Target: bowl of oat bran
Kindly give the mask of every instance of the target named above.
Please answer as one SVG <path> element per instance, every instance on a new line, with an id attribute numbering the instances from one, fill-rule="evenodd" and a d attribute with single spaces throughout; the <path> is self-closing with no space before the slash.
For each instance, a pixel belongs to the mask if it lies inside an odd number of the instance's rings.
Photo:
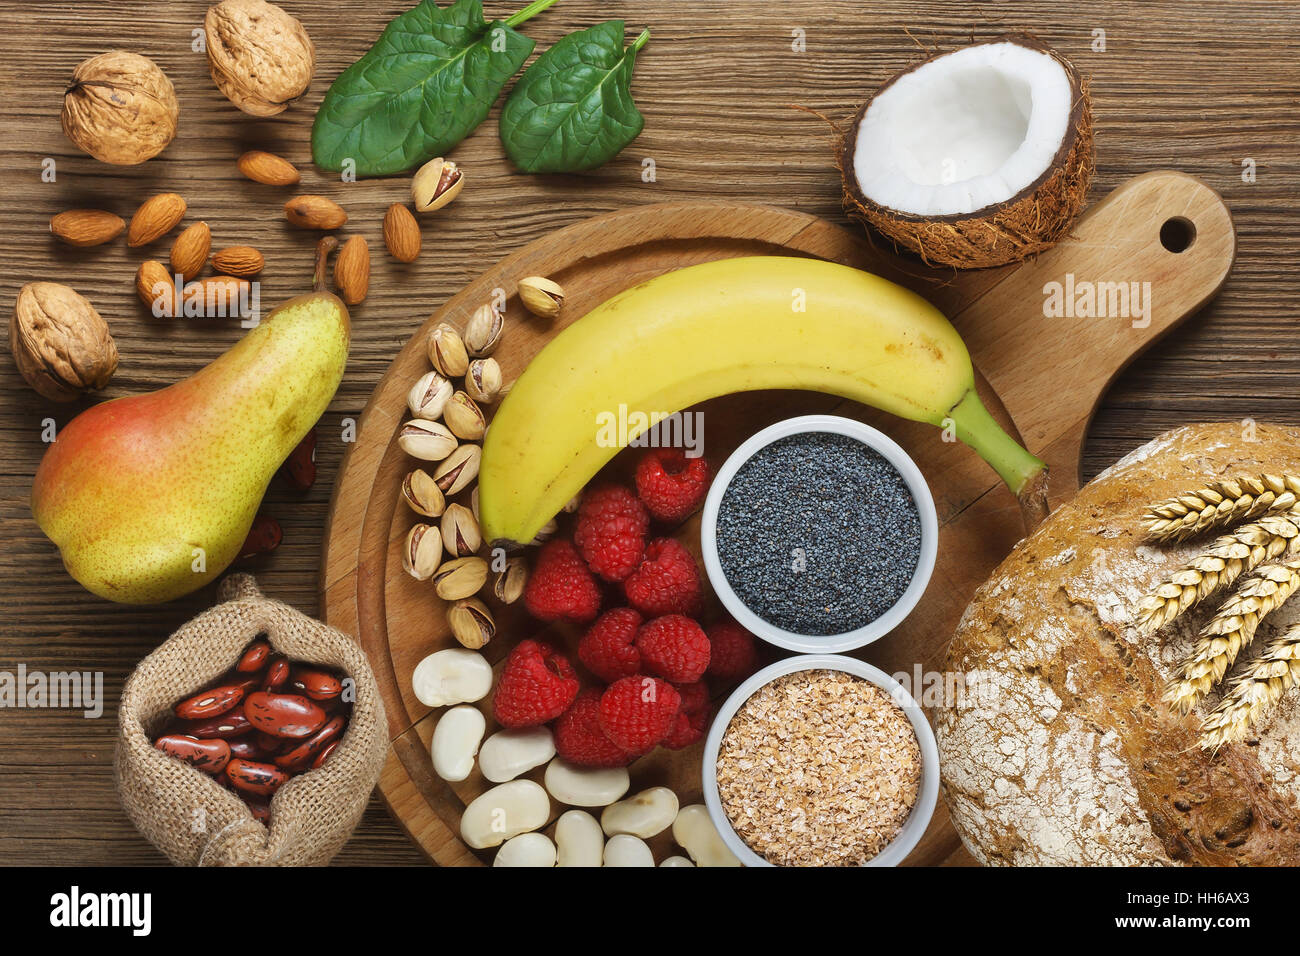
<path id="1" fill-rule="evenodd" d="M 725 700 L 706 739 L 702 774 L 706 806 L 722 839 L 746 866 L 894 866 L 903 861 L 924 834 L 938 800 L 939 764 L 936 740 L 922 709 L 897 681 L 873 665 L 841 655 L 799 655 L 770 664 L 746 680 Z"/>

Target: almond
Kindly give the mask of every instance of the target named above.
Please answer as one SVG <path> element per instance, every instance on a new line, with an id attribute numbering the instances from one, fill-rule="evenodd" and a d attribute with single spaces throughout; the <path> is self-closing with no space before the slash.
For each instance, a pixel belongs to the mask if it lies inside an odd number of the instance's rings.
<path id="1" fill-rule="evenodd" d="M 249 179 L 259 183 L 276 186 L 287 186 L 300 182 L 300 173 L 291 163 L 279 156 L 269 152 L 258 150 L 250 150 L 241 155 L 237 161 L 237 167 L 242 174 Z"/>
<path id="2" fill-rule="evenodd" d="M 186 210 L 186 201 L 177 193 L 162 193 L 147 199 L 137 210 L 130 222 L 127 232 L 128 245 L 132 247 L 142 246 L 154 241 L 171 231 L 184 217 Z"/>
<path id="3" fill-rule="evenodd" d="M 243 278 L 251 278 L 260 273 L 265 265 L 264 257 L 258 250 L 250 246 L 232 246 L 220 250 L 212 255 L 213 268 L 220 273 Z"/>
<path id="4" fill-rule="evenodd" d="M 370 259 L 367 241 L 362 237 L 353 235 L 342 247 L 336 256 L 334 276 L 335 284 L 340 296 L 347 305 L 355 305 L 363 301 L 367 294 L 370 274 Z"/>
<path id="5" fill-rule="evenodd" d="M 99 245 L 112 240 L 122 232 L 126 224 L 122 218 L 108 211 L 93 209 L 76 209 L 57 214 L 50 220 L 50 230 L 53 235 L 71 245 L 84 247 Z"/>
<path id="6" fill-rule="evenodd" d="M 303 228 L 328 230 L 337 229 L 346 223 L 348 217 L 345 211 L 336 203 L 325 197 L 314 195 L 304 195 L 296 197 L 285 203 L 284 209 L 288 221 L 292 224 Z"/>
<path id="7" fill-rule="evenodd" d="M 191 225 L 181 232 L 173 244 L 169 260 L 172 272 L 182 275 L 184 280 L 188 281 L 196 277 L 206 263 L 211 243 L 211 234 L 207 223 L 201 221 Z"/>
<path id="8" fill-rule="evenodd" d="M 397 261 L 409 263 L 418 257 L 421 246 L 421 234 L 415 217 L 405 205 L 395 202 L 388 208 L 383 221 L 383 235 L 388 251 Z"/>
<path id="9" fill-rule="evenodd" d="M 154 260 L 147 260 L 140 265 L 136 277 L 136 290 L 142 302 L 151 309 L 155 317 L 162 318 L 176 317 L 177 312 L 176 305 L 174 281 L 172 276 L 161 262 Z"/>
<path id="10" fill-rule="evenodd" d="M 196 300 L 200 303 L 199 310 L 204 316 L 229 316 L 239 314 L 241 297 L 249 287 L 249 282 L 241 278 L 223 275 L 216 275 L 203 278 L 185 285 L 183 291 L 183 301 L 188 308 Z"/>

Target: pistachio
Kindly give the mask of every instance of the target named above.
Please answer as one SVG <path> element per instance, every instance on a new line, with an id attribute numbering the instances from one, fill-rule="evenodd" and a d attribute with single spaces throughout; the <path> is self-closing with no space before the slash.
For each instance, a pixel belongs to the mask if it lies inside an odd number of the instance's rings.
<path id="1" fill-rule="evenodd" d="M 409 531 L 404 545 L 403 562 L 405 571 L 417 580 L 427 580 L 438 570 L 442 555 L 442 537 L 432 525 L 424 524 L 416 524 Z"/>
<path id="2" fill-rule="evenodd" d="M 486 428 L 485 416 L 476 402 L 465 391 L 456 391 L 447 402 L 442 412 L 443 420 L 454 435 L 461 439 L 473 441 L 483 438 Z"/>
<path id="3" fill-rule="evenodd" d="M 560 285 L 547 278 L 538 276 L 529 276 L 518 281 L 518 294 L 523 305 L 532 313 L 546 319 L 553 319 L 559 315 L 564 301 L 564 291 Z"/>
<path id="4" fill-rule="evenodd" d="M 484 559 L 472 556 L 459 558 L 446 562 L 436 569 L 432 576 L 437 595 L 447 601 L 457 601 L 470 597 L 480 590 L 486 581 L 489 568 L 488 564 Z"/>
<path id="5" fill-rule="evenodd" d="M 582 493 L 580 492 L 572 497 L 563 507 L 563 513 L 573 513 L 577 511 L 580 506 L 582 498 Z"/>
<path id="6" fill-rule="evenodd" d="M 438 517 L 443 514 L 446 504 L 444 495 L 432 477 L 421 469 L 415 469 L 406 476 L 402 485 L 402 493 L 409 506 L 417 513 L 427 517 Z"/>
<path id="7" fill-rule="evenodd" d="M 500 367 L 494 358 L 482 358 L 470 361 L 465 380 L 466 392 L 476 401 L 491 404 L 501 392 L 501 383 L 502 379 Z"/>
<path id="8" fill-rule="evenodd" d="M 481 520 L 479 508 L 479 490 L 477 486 L 471 491 L 471 510 L 477 520 Z"/>
<path id="9" fill-rule="evenodd" d="M 455 162 L 438 157 L 421 166 L 414 176 L 411 185 L 411 194 L 417 213 L 431 213 L 447 205 L 455 199 L 463 187 L 464 181 L 463 173 Z"/>
<path id="10" fill-rule="evenodd" d="M 481 306 L 472 314 L 466 327 L 464 341 L 470 357 L 481 358 L 489 356 L 500 341 L 504 328 L 504 317 L 493 304 L 488 303 Z"/>
<path id="11" fill-rule="evenodd" d="M 453 496 L 468 486 L 478 475 L 481 458 L 481 447 L 475 444 L 462 444 L 450 453 L 434 472 L 434 480 L 446 496 Z"/>
<path id="12" fill-rule="evenodd" d="M 478 523 L 471 510 L 463 505 L 454 503 L 448 506 L 442 517 L 440 526 L 444 545 L 448 553 L 454 557 L 470 555 L 478 551 L 482 543 L 482 537 Z"/>
<path id="13" fill-rule="evenodd" d="M 558 522 L 554 517 L 538 530 L 531 544 L 536 545 L 542 544 L 555 534 L 558 529 Z"/>
<path id="14" fill-rule="evenodd" d="M 398 433 L 398 443 L 402 450 L 413 457 L 426 461 L 435 462 L 445 460 L 456 448 L 458 443 L 456 438 L 442 423 L 418 419 L 405 422 Z"/>
<path id="15" fill-rule="evenodd" d="M 453 635 L 462 646 L 472 650 L 477 650 L 489 643 L 496 631 L 496 624 L 487 606 L 481 601 L 475 598 L 466 598 L 455 602 L 447 611 L 447 620 Z"/>
<path id="16" fill-rule="evenodd" d="M 512 604 L 522 596 L 528 577 L 528 568 L 525 559 L 521 556 L 515 556 L 507 559 L 503 568 L 496 575 L 493 586 L 493 592 L 496 598 L 505 604 Z"/>
<path id="17" fill-rule="evenodd" d="M 408 408 L 415 419 L 436 420 L 442 415 L 445 407 L 454 390 L 452 383 L 436 370 L 427 373 L 418 380 L 408 394 Z"/>
<path id="18" fill-rule="evenodd" d="M 430 360 L 436 369 L 449 379 L 465 375 L 468 368 L 468 353 L 460 334 L 448 323 L 441 323 L 429 333 L 427 348 Z"/>

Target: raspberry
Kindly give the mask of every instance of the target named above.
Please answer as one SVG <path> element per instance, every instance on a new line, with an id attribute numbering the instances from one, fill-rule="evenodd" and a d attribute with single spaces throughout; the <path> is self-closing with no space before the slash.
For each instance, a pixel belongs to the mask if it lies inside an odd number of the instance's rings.
<path id="1" fill-rule="evenodd" d="M 534 569 L 525 588 L 524 601 L 529 612 L 541 621 L 569 620 L 584 623 L 594 619 L 599 610 L 601 596 L 595 580 L 571 542 L 561 539 L 555 539 L 545 544 L 539 552 Z"/>
<path id="2" fill-rule="evenodd" d="M 493 703 L 493 711 L 499 723 L 506 727 L 525 727 L 539 725 L 560 716 L 572 703 L 579 691 L 579 683 L 570 662 L 551 646 L 529 639 L 520 642 L 509 655 L 497 683 Z"/>
<path id="3" fill-rule="evenodd" d="M 696 682 L 674 685 L 682 700 L 680 709 L 683 713 L 694 714 L 707 710 L 710 698 L 707 686 L 702 680 Z"/>
<path id="4" fill-rule="evenodd" d="M 607 612 L 596 621 L 582 638 L 578 646 L 578 655 L 583 664 L 596 676 L 607 683 L 636 674 L 641 668 L 641 655 L 634 643 L 643 619 L 638 612 L 630 608 L 618 608 Z"/>
<path id="5" fill-rule="evenodd" d="M 651 449 L 640 461 L 636 470 L 635 481 L 639 497 L 654 518 L 667 523 L 680 523 L 701 505 L 706 495 L 711 478 L 708 464 L 703 457 L 687 458 L 683 450 L 675 448 Z"/>
<path id="6" fill-rule="evenodd" d="M 676 683 L 688 684 L 700 680 L 710 661 L 710 644 L 705 632 L 694 620 L 679 614 L 671 614 L 654 619 L 641 627 L 637 634 L 635 645 L 641 656 L 646 671 Z"/>
<path id="7" fill-rule="evenodd" d="M 637 568 L 643 556 L 649 519 L 646 509 L 628 489 L 615 485 L 607 485 L 584 495 L 579 510 L 573 540 L 593 572 L 606 581 L 621 582 Z"/>
<path id="8" fill-rule="evenodd" d="M 698 571 L 693 557 L 677 540 L 669 538 L 661 538 L 650 542 L 646 547 L 644 559 L 639 567 L 624 583 L 624 591 L 630 603 L 649 618 L 670 614 L 698 614 L 702 604 L 702 594 Z"/>
<path id="9" fill-rule="evenodd" d="M 599 703 L 598 718 L 600 729 L 619 748 L 630 753 L 645 753 L 662 741 L 673 728 L 682 698 L 672 685 L 658 678 L 637 675 L 620 679 L 606 688 Z"/>
<path id="10" fill-rule="evenodd" d="M 625 752 L 612 743 L 600 729 L 598 718 L 601 691 L 591 688 L 581 692 L 570 707 L 555 721 L 553 728 L 556 753 L 565 760 L 575 765 L 587 767 L 622 767 L 627 765 L 637 756 Z"/>
<path id="11" fill-rule="evenodd" d="M 711 658 L 706 672 L 708 676 L 727 681 L 736 681 L 747 677 L 757 669 L 758 654 L 754 636 L 733 620 L 725 620 L 710 627 L 707 632 L 711 645 Z"/>
<path id="12" fill-rule="evenodd" d="M 663 747 L 672 750 L 680 750 L 690 746 L 704 737 L 708 727 L 708 713 L 707 709 L 693 713 L 689 713 L 684 710 L 679 711 L 672 729 L 662 742 Z"/>

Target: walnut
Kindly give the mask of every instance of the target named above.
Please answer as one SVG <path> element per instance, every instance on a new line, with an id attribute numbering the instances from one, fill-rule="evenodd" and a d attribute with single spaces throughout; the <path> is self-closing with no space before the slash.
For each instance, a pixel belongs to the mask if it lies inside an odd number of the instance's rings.
<path id="1" fill-rule="evenodd" d="M 54 401 L 71 401 L 88 390 L 104 388 L 118 366 L 118 351 L 105 322 L 88 300 L 69 287 L 51 282 L 32 282 L 20 290 L 10 325 L 10 343 L 16 364 L 24 379 L 41 395 Z"/>
<path id="2" fill-rule="evenodd" d="M 205 20 L 207 51 L 213 80 L 224 95 L 241 110 L 255 116 L 273 116 L 283 111 L 290 102 L 302 96 L 308 90 L 314 70 L 314 47 L 301 23 L 278 6 L 261 0 L 223 0 L 208 9 Z"/>
<path id="3" fill-rule="evenodd" d="M 64 97 L 62 123 L 65 134 L 78 147 L 100 161 L 118 165 L 133 165 L 145 162 L 163 150 L 175 137 L 179 108 L 173 85 L 164 72 L 149 58 L 127 51 L 113 50 L 84 61 L 77 67 Z"/>

